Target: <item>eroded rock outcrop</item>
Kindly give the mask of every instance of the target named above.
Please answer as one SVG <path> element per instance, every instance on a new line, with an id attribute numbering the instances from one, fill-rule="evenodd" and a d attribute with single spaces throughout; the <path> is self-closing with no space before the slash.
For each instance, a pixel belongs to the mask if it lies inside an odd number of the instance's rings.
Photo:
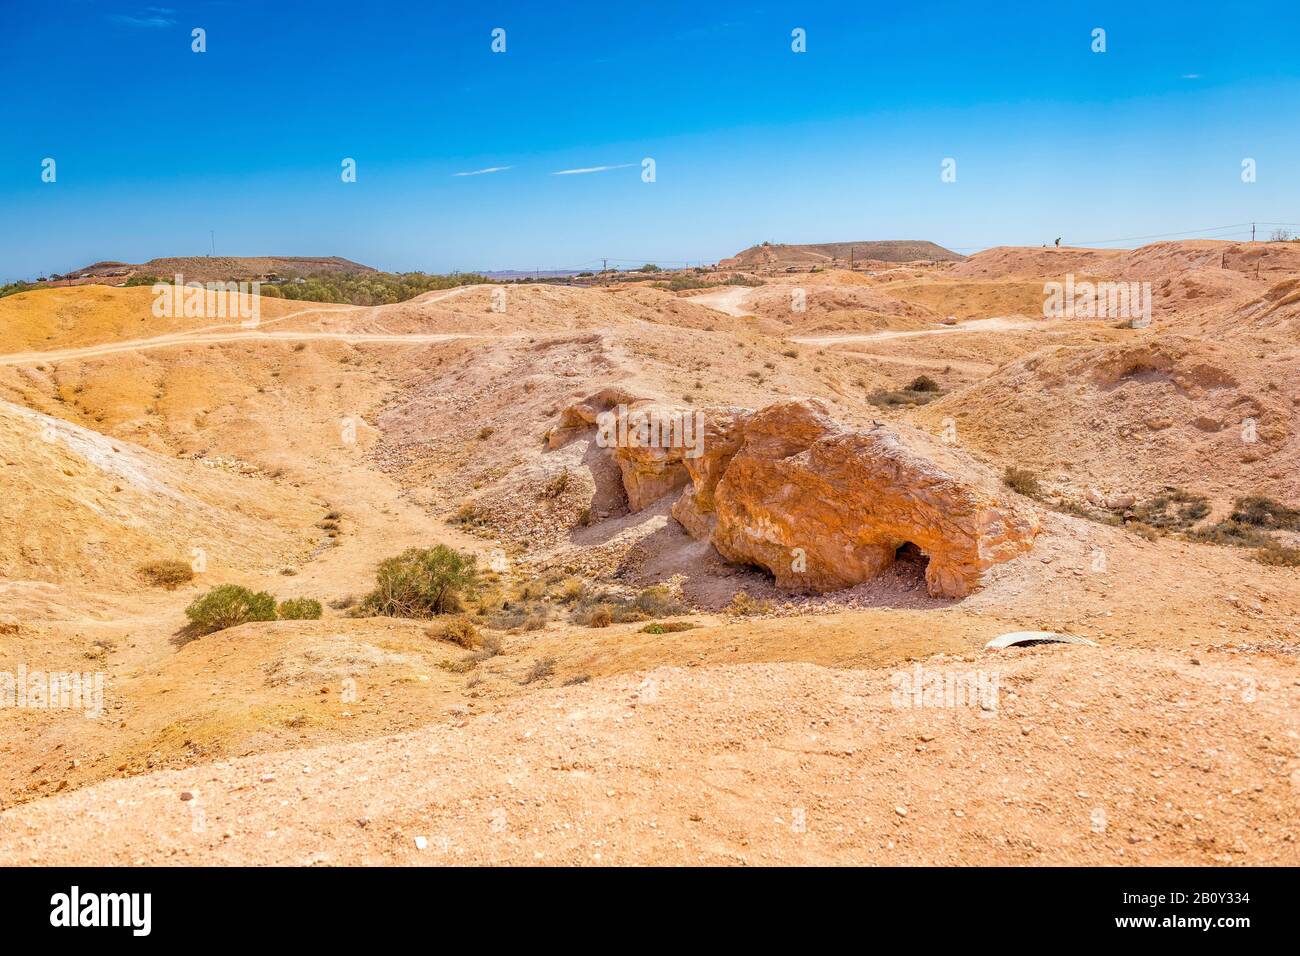
<path id="1" fill-rule="evenodd" d="M 755 412 L 739 409 L 714 409 L 695 421 L 694 441 L 656 447 L 623 433 L 609 435 L 610 396 L 600 393 L 564 420 L 607 428 L 604 443 L 619 464 L 631 509 L 637 510 L 684 485 L 672 513 L 693 537 L 710 541 L 727 560 L 767 567 L 782 588 L 826 593 L 871 580 L 894 561 L 900 547 L 911 544 L 927 556 L 927 588 L 933 596 L 961 597 L 978 587 L 987 568 L 1028 551 L 1040 526 L 1032 509 L 1016 504 L 980 466 L 922 432 L 902 426 L 861 430 L 844 427 L 830 417 L 828 407 L 816 400 L 783 401 Z M 635 398 L 627 404 L 628 418 L 695 414 L 690 411 Z"/>
<path id="2" fill-rule="evenodd" d="M 624 389 L 610 387 L 564 410 L 559 424 L 548 437 L 548 446 L 555 449 L 594 426 L 598 445 L 607 448 L 619 467 L 630 510 L 639 511 L 665 495 L 685 487 L 691 480 L 685 462 L 700 452 L 704 414 L 694 409 L 679 408 L 638 396 Z"/>
<path id="3" fill-rule="evenodd" d="M 781 587 L 822 592 L 849 587 L 876 576 L 894 561 L 899 548 L 911 542 L 929 558 L 925 574 L 931 595 L 960 598 L 978 587 L 986 569 L 1029 550 L 1039 527 L 1033 511 L 1013 505 L 977 466 L 920 432 L 900 427 L 859 431 L 838 426 L 820 403 L 793 401 L 766 407 L 745 420 L 743 445 L 733 456 L 714 492 L 716 521 L 711 540 L 724 558 L 768 567 Z"/>

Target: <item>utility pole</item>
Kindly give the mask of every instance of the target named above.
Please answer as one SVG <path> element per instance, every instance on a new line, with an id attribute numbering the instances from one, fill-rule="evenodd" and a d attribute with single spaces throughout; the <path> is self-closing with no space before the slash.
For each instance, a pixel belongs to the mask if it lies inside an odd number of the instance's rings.
<path id="1" fill-rule="evenodd" d="M 215 235 L 214 230 L 210 230 L 211 249 L 210 256 L 215 256 Z"/>
<path id="2" fill-rule="evenodd" d="M 1251 241 L 1254 242 L 1256 234 L 1256 224 L 1252 222 L 1252 234 Z"/>
<path id="3" fill-rule="evenodd" d="M 850 246 L 850 271 L 854 271 L 854 257 L 855 247 Z"/>

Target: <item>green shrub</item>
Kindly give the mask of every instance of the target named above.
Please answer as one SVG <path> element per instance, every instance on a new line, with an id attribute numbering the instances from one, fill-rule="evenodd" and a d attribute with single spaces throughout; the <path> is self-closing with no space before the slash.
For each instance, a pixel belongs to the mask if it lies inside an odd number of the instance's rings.
<path id="1" fill-rule="evenodd" d="M 645 625 L 640 629 L 642 633 L 653 634 L 657 635 L 660 634 L 681 632 L 699 627 L 699 625 L 690 622 L 682 621 L 669 621 L 667 622 L 655 622 Z"/>
<path id="2" fill-rule="evenodd" d="M 196 599 L 184 611 L 193 629 L 204 634 L 218 631 L 252 621 L 272 621 L 276 619 L 275 599 L 266 592 L 253 592 L 242 586 L 229 584 L 216 587 Z"/>
<path id="3" fill-rule="evenodd" d="M 300 597 L 288 599 L 279 603 L 277 610 L 279 618 L 283 620 L 319 620 L 322 615 L 322 606 L 320 602 L 313 599 Z"/>
<path id="4" fill-rule="evenodd" d="M 664 585 L 655 585 L 645 589 L 638 594 L 633 603 L 635 608 L 651 618 L 668 617 L 683 613 L 686 609 L 673 595 L 670 589 Z"/>
<path id="5" fill-rule="evenodd" d="M 363 601 L 364 610 L 375 615 L 411 618 L 425 618 L 461 610 L 463 605 L 462 599 L 478 585 L 478 573 L 475 556 L 461 553 L 442 545 L 429 549 L 410 548 L 399 555 L 385 560 L 378 566 L 376 587 Z"/>
<path id="6" fill-rule="evenodd" d="M 172 590 L 178 586 L 192 580 L 194 575 L 190 564 L 179 560 L 162 560 L 142 564 L 137 567 L 137 573 L 150 584 Z"/>
<path id="7" fill-rule="evenodd" d="M 1037 476 L 1031 471 L 1013 466 L 1009 466 L 1004 471 L 1003 480 L 1006 485 L 1018 493 L 1027 497 L 1036 498 L 1043 493 Z"/>
<path id="8" fill-rule="evenodd" d="M 263 282 L 260 287 L 260 295 L 304 301 L 331 302 L 368 306 L 394 303 L 407 300 L 428 291 L 453 288 L 462 285 L 488 282 L 483 275 L 467 273 L 452 275 L 433 275 L 416 272 L 408 273 L 367 272 L 363 273 L 326 272 L 300 277 L 290 277 L 274 282 Z"/>

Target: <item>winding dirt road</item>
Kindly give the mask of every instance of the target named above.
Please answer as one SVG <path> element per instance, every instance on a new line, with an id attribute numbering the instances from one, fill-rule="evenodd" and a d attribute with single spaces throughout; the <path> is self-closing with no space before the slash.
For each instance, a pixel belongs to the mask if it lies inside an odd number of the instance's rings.
<path id="1" fill-rule="evenodd" d="M 972 320 L 956 325 L 929 329 L 904 331 L 890 330 L 859 334 L 855 333 L 810 337 L 790 337 L 790 341 L 800 344 L 811 345 L 832 345 L 846 343 L 889 340 L 966 332 L 985 332 L 1008 331 L 1039 327 L 1041 323 L 1031 320 L 1018 320 L 1000 317 Z"/>
<path id="2" fill-rule="evenodd" d="M 740 286 L 717 291 L 707 292 L 700 295 L 689 297 L 687 301 L 708 307 L 732 316 L 740 317 L 752 315 L 752 311 L 747 308 L 748 300 L 754 289 L 749 287 Z"/>
<path id="3" fill-rule="evenodd" d="M 365 343 L 426 344 L 485 336 L 469 333 L 401 334 L 329 332 L 265 332 L 250 330 L 235 332 L 199 334 L 193 333 L 177 333 L 146 339 L 42 352 L 28 352 L 0 355 L 0 365 L 9 366 L 92 358 L 112 354 L 237 341 L 254 341 L 258 342 L 331 340 L 352 344 Z"/>

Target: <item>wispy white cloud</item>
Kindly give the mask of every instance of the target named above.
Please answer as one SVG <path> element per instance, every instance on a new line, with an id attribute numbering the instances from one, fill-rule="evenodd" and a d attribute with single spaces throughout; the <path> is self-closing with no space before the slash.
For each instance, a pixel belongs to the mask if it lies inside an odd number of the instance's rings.
<path id="1" fill-rule="evenodd" d="M 1183 74 L 1181 78 L 1188 80 L 1200 79 L 1201 75 L 1197 73 L 1191 73 L 1187 74 Z"/>
<path id="2" fill-rule="evenodd" d="M 570 169 L 553 172 L 552 175 L 570 175 L 596 173 L 615 169 L 626 168 L 638 165 L 634 163 L 623 163 L 625 164 L 606 165 L 590 167 Z"/>
<path id="3" fill-rule="evenodd" d="M 156 7 L 146 7 L 137 14 L 116 14 L 110 15 L 110 19 L 128 26 L 147 28 L 156 28 L 174 25 L 175 21 L 169 17 L 176 12 L 170 8 Z"/>
<path id="4" fill-rule="evenodd" d="M 457 172 L 452 175 L 459 177 L 484 175 L 512 169 L 512 166 L 495 166 L 472 171 Z"/>

